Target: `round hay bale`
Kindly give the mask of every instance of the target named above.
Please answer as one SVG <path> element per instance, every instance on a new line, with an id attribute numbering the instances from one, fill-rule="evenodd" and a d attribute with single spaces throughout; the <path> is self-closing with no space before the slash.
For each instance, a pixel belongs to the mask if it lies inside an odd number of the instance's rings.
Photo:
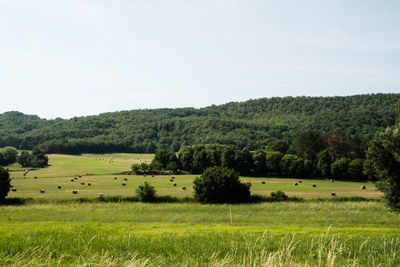
<path id="1" fill-rule="evenodd" d="M 365 187 L 367 186 L 363 185 L 362 184 L 361 189 L 365 190 L 367 188 Z"/>
<path id="2" fill-rule="evenodd" d="M 104 193 L 99 193 L 99 195 L 98 195 L 100 198 L 105 196 L 102 194 Z"/>
<path id="3" fill-rule="evenodd" d="M 57 188 L 60 189 L 63 187 L 60 185 L 59 184 Z"/>
<path id="4" fill-rule="evenodd" d="M 263 184 L 266 184 L 266 182 L 264 181 L 260 182 Z"/>
<path id="5" fill-rule="evenodd" d="M 331 192 L 331 196 L 336 196 L 336 193 L 335 192 Z"/>
<path id="6" fill-rule="evenodd" d="M 313 184 L 312 187 L 317 187 L 317 185 L 315 184 Z"/>
<path id="7" fill-rule="evenodd" d="M 334 182 L 334 179 L 330 179 L 330 182 Z"/>
<path id="8" fill-rule="evenodd" d="M 124 182 L 123 181 L 122 186 L 126 186 L 126 182 Z"/>
<path id="9" fill-rule="evenodd" d="M 294 182 L 294 186 L 297 186 L 299 184 L 296 182 Z"/>
<path id="10" fill-rule="evenodd" d="M 85 185 L 85 182 L 83 181 L 82 180 L 81 185 Z"/>
<path id="11" fill-rule="evenodd" d="M 176 186 L 178 184 L 174 183 L 173 186 Z"/>
<path id="12" fill-rule="evenodd" d="M 186 190 L 186 187 L 184 186 L 183 185 L 182 190 Z"/>
<path id="13" fill-rule="evenodd" d="M 89 181 L 88 186 L 91 186 L 91 183 Z"/>
<path id="14" fill-rule="evenodd" d="M 76 189 L 75 189 L 71 192 L 74 194 L 78 194 L 78 190 Z"/>
<path id="15" fill-rule="evenodd" d="M 40 193 L 45 193 L 45 189 L 42 189 L 41 188 Z"/>
<path id="16" fill-rule="evenodd" d="M 12 192 L 16 192 L 18 190 L 16 188 L 12 188 Z"/>

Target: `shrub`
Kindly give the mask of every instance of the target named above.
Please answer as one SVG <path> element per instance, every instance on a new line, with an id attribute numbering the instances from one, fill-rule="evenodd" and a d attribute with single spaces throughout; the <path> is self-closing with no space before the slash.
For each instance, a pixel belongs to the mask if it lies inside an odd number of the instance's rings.
<path id="1" fill-rule="evenodd" d="M 271 193 L 271 197 L 273 201 L 284 201 L 288 200 L 289 197 L 282 191 L 278 190 L 280 191 L 273 192 Z"/>
<path id="2" fill-rule="evenodd" d="M 251 183 L 243 183 L 240 181 L 238 173 L 234 170 L 222 167 L 212 167 L 207 169 L 206 169 L 202 175 L 194 180 L 194 185 L 195 197 L 199 202 L 204 203 L 239 203 L 248 202 L 250 199 L 250 191 Z"/>
<path id="3" fill-rule="evenodd" d="M 144 202 L 154 202 L 156 199 L 156 191 L 154 188 L 154 186 L 151 186 L 146 180 L 143 185 L 140 185 L 136 191 L 136 193 L 139 199 L 139 201 Z"/>
<path id="4" fill-rule="evenodd" d="M 0 168 L 0 201 L 4 201 L 4 200 L 7 195 L 9 191 L 11 186 L 10 183 L 9 173 L 8 170 L 1 167 Z"/>

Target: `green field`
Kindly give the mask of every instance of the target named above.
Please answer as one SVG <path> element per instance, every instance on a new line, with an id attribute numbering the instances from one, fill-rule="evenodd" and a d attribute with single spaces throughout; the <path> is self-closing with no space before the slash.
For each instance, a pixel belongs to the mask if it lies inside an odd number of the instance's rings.
<path id="1" fill-rule="evenodd" d="M 340 203 L 318 202 L 306 202 L 304 203 L 270 203 L 246 205 L 203 205 L 194 203 L 174 204 L 110 203 L 31 204 L 20 206 L 0 206 L 0 265 L 29 266 L 49 265 L 54 266 L 129 266 L 145 265 L 156 266 L 195 266 L 199 265 L 224 266 L 399 266 L 400 262 L 400 214 L 390 212 L 379 202 L 348 202 Z"/>
<path id="2" fill-rule="evenodd" d="M 95 198 L 100 192 L 107 196 L 134 196 L 137 185 L 149 180 L 159 195 L 168 195 L 180 197 L 193 195 L 192 185 L 195 175 L 174 175 L 177 186 L 173 186 L 169 175 L 143 176 L 115 174 L 129 170 L 132 162 L 150 162 L 153 155 L 125 154 L 99 155 L 86 154 L 81 156 L 49 155 L 51 167 L 33 170 L 24 178 L 20 166 L 11 166 L 12 183 L 18 192 L 10 192 L 9 197 L 31 197 L 37 201 L 22 205 L 0 205 L 0 266 L 400 266 L 400 214 L 389 211 L 379 199 L 381 195 L 371 183 L 303 179 L 297 187 L 292 184 L 300 179 L 242 177 L 243 181 L 251 181 L 253 194 L 268 195 L 272 191 L 283 190 L 289 195 L 303 197 L 310 200 L 302 202 L 285 202 L 238 205 L 203 205 L 195 203 L 165 203 L 151 204 L 123 202 L 119 203 L 79 203 L 68 200 L 83 197 Z M 333 199 L 329 194 L 334 191 L 339 196 L 360 196 L 377 199 L 376 201 L 342 202 L 318 201 L 317 197 Z M 123 178 L 128 178 L 127 186 L 122 186 Z M 79 195 L 72 195 L 73 189 L 79 189 Z M 360 188 L 361 184 L 367 185 L 367 191 Z M 71 182 L 71 177 L 83 176 Z M 186 186 L 188 190 L 182 190 L 182 186 Z M 42 187 L 46 193 L 39 192 Z"/>
<path id="3" fill-rule="evenodd" d="M 85 154 L 81 156 L 59 155 L 49 155 L 49 167 L 30 171 L 24 178 L 22 169 L 15 165 L 11 167 L 12 183 L 18 191 L 9 193 L 9 197 L 54 198 L 66 198 L 97 197 L 99 193 L 109 196 L 117 195 L 126 196 L 133 196 L 137 187 L 145 181 L 149 182 L 154 186 L 160 196 L 167 195 L 181 197 L 188 197 L 193 196 L 193 180 L 197 175 L 175 175 L 174 183 L 170 181 L 171 175 L 159 175 L 153 176 L 117 175 L 124 171 L 129 171 L 132 163 L 139 162 L 151 162 L 153 154 Z M 331 192 L 335 192 L 339 196 L 359 196 L 371 198 L 377 198 L 382 195 L 371 182 L 354 182 L 336 181 L 332 183 L 326 179 L 321 180 L 313 179 L 301 179 L 301 183 L 294 187 L 294 183 L 300 179 L 286 178 L 266 178 L 242 177 L 242 181 L 252 182 L 252 194 L 267 195 L 274 191 L 281 190 L 290 196 L 295 196 L 307 198 L 330 197 Z M 361 190 L 361 185 L 367 185 L 367 190 Z M 80 192 L 76 195 L 71 194 L 74 189 Z M 71 178 L 83 176 L 72 182 Z M 45 189 L 45 193 L 40 193 L 40 189 Z M 123 187 L 124 178 L 128 179 Z M 312 184 L 317 184 L 316 188 L 312 188 Z M 182 190 L 183 186 L 188 189 Z M 81 186 L 81 182 L 86 183 Z M 58 189 L 59 184 L 62 188 Z"/>

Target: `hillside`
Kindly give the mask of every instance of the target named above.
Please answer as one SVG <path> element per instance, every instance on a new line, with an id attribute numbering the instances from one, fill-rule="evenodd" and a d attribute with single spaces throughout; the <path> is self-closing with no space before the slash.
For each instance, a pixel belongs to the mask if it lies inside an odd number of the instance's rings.
<path id="1" fill-rule="evenodd" d="M 321 131 L 348 136 L 362 136 L 370 138 L 377 132 L 396 123 L 395 104 L 400 98 L 400 94 L 375 94 L 340 97 L 283 97 L 265 98 L 240 102 L 234 102 L 216 106 L 215 105 L 198 109 L 192 108 L 137 110 L 106 113 L 95 116 L 77 117 L 70 119 L 45 120 L 33 115 L 27 115 L 17 112 L 7 112 L 0 115 L 0 147 L 13 146 L 22 149 L 30 149 L 38 145 L 50 152 L 66 153 L 97 152 L 153 152 L 159 147 L 177 150 L 184 145 L 212 143 L 232 144 L 253 149 L 264 147 L 270 140 L 281 139 L 291 142 L 301 132 L 310 130 Z"/>

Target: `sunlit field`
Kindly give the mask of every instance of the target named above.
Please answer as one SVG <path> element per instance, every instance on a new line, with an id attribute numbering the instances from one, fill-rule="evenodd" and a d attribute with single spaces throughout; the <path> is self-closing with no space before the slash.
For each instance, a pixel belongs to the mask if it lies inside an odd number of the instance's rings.
<path id="1" fill-rule="evenodd" d="M 154 155 L 126 154 L 108 154 L 102 155 L 86 154 L 81 156 L 49 155 L 51 167 L 31 171 L 24 178 L 22 169 L 16 164 L 10 167 L 13 185 L 17 190 L 9 193 L 8 198 L 34 199 L 22 205 L 4 205 L 0 207 L 0 265 L 25 266 L 233 266 L 400 266 L 400 214 L 389 211 L 380 200 L 381 194 L 370 182 L 335 181 L 331 182 L 327 179 L 247 177 L 241 179 L 252 183 L 252 194 L 268 196 L 273 191 L 281 190 L 289 195 L 304 198 L 303 202 L 280 202 L 256 204 L 226 205 L 202 205 L 194 202 L 178 203 L 158 203 L 150 204 L 126 202 L 114 203 L 94 201 L 81 203 L 73 200 L 86 199 L 96 200 L 100 192 L 106 197 L 117 196 L 127 197 L 135 196 L 135 189 L 146 180 L 155 187 L 159 196 L 193 197 L 193 181 L 197 175 L 122 175 L 121 172 L 129 171 L 132 163 L 150 162 Z M 332 191 L 338 196 L 360 196 L 372 201 L 362 201 L 330 202 Z M 74 189 L 78 189 L 78 194 L 71 194 Z M 366 189 L 361 189 L 361 185 L 366 185 Z"/>
<path id="2" fill-rule="evenodd" d="M 124 153 L 122 154 L 85 154 L 81 156 L 59 155 L 49 155 L 49 167 L 30 171 L 24 178 L 22 170 L 16 165 L 11 167 L 12 184 L 18 191 L 9 193 L 9 197 L 52 198 L 67 198 L 96 197 L 101 193 L 106 196 L 120 195 L 125 196 L 133 196 L 137 187 L 147 181 L 156 188 L 158 195 L 163 196 L 167 195 L 179 197 L 193 197 L 193 180 L 199 175 L 174 175 L 174 181 L 170 180 L 173 175 L 139 175 L 121 175 L 120 172 L 129 171 L 132 163 L 151 162 L 153 154 L 132 154 Z M 330 197 L 332 191 L 338 196 L 358 196 L 370 198 L 379 198 L 381 194 L 371 182 L 334 181 L 302 178 L 301 179 L 285 178 L 242 177 L 241 180 L 252 183 L 251 192 L 255 194 L 267 196 L 274 191 L 281 190 L 290 196 L 309 198 Z M 78 190 L 78 195 L 71 194 L 74 189 Z M 367 186 L 365 190 L 361 189 L 362 184 Z M 45 193 L 40 193 L 41 189 L 45 189 Z M 298 185 L 294 185 L 295 181 Z"/>

